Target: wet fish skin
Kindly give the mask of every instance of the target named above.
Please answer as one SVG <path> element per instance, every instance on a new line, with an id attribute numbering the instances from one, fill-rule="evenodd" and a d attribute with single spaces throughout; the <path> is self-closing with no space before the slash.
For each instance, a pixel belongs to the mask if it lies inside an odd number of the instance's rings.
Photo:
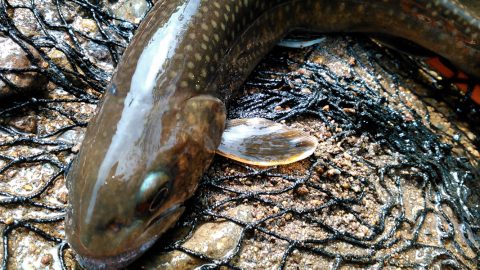
<path id="1" fill-rule="evenodd" d="M 225 121 L 225 108 L 222 102 L 227 103 L 235 92 L 262 57 L 291 30 L 301 29 L 324 33 L 339 32 L 359 32 L 389 34 L 410 40 L 441 55 L 469 74 L 480 78 L 480 23 L 478 6 L 469 1 L 439 0 L 268 0 L 159 0 L 141 24 L 133 40 L 124 53 L 96 115 L 90 124 L 80 152 L 68 175 L 69 203 L 65 228 L 69 244 L 75 250 L 85 268 L 114 269 L 126 265 L 143 253 L 161 235 L 174 224 L 182 213 L 184 201 L 192 196 L 204 171 L 208 166 L 220 141 Z"/>

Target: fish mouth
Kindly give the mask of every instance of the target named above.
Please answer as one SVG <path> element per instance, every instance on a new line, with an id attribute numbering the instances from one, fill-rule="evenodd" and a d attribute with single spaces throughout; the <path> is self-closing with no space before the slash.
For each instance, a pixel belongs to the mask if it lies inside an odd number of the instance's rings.
<path id="1" fill-rule="evenodd" d="M 79 262 L 80 266 L 87 270 L 91 269 L 100 270 L 109 270 L 120 269 L 125 267 L 131 263 L 140 256 L 148 249 L 154 244 L 157 239 L 153 239 L 141 245 L 138 249 L 130 251 L 117 255 L 111 257 L 101 258 L 96 258 L 78 255 L 77 253 L 76 258 L 78 262 Z"/>
<path id="2" fill-rule="evenodd" d="M 147 251 L 158 239 L 163 233 L 173 226 L 180 216 L 184 211 L 184 207 L 180 205 L 175 205 L 162 212 L 161 214 L 153 218 L 149 221 L 145 231 L 137 237 L 138 240 L 148 239 L 145 242 L 136 248 L 112 256 L 96 257 L 85 255 L 81 255 L 77 253 L 76 257 L 81 267 L 85 269 L 106 270 L 124 268 L 133 262 Z"/>
<path id="3" fill-rule="evenodd" d="M 147 230 L 159 224 L 163 221 L 170 219 L 171 216 L 179 218 L 179 216 L 184 212 L 184 208 L 181 204 L 176 204 L 166 210 L 165 209 L 162 213 L 151 218 L 146 227 L 147 229 L 146 233 L 149 231 Z M 177 214 L 180 213 L 180 215 Z"/>

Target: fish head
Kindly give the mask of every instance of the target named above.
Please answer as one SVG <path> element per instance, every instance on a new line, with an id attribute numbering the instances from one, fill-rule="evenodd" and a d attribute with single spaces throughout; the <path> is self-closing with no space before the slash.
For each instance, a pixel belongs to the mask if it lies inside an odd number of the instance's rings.
<path id="1" fill-rule="evenodd" d="M 80 262 L 85 268 L 106 269 L 123 267 L 145 252 L 158 238 L 174 225 L 185 209 L 184 202 L 193 195 L 203 173 L 209 165 L 218 146 L 225 124 L 225 107 L 221 101 L 210 96 L 200 96 L 179 99 L 173 98 L 165 102 L 157 102 L 142 116 L 142 110 L 146 108 L 145 104 L 140 104 L 134 111 L 128 112 L 124 105 L 113 122 L 112 120 L 115 110 L 107 95 L 105 102 L 88 129 L 80 152 L 67 176 L 67 182 L 69 193 L 69 204 L 66 217 L 66 233 L 69 244 L 77 254 Z"/>

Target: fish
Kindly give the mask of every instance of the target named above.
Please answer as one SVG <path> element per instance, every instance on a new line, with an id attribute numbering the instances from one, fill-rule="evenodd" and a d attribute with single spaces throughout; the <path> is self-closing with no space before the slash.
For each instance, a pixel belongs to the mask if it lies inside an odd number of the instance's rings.
<path id="1" fill-rule="evenodd" d="M 90 122 L 80 151 L 67 175 L 69 202 L 66 213 L 65 228 L 67 240 L 82 266 L 88 269 L 117 269 L 128 265 L 142 254 L 170 228 L 175 224 L 185 210 L 185 201 L 193 195 L 204 171 L 208 168 L 223 137 L 233 138 L 229 143 L 241 144 L 245 140 L 232 136 L 225 136 L 227 105 L 235 96 L 238 89 L 259 61 L 288 33 L 297 30 L 319 33 L 378 33 L 408 40 L 435 53 L 474 78 L 480 78 L 480 8 L 473 0 L 212 0 L 158 0 L 141 23 L 118 65 L 95 116 Z M 255 123 L 268 125 L 267 121 L 236 122 L 231 128 L 238 134 L 238 127 L 255 128 Z M 261 141 L 244 138 L 248 142 L 257 144 L 268 143 L 269 134 Z M 241 148 L 232 146 L 234 155 Z M 228 138 L 222 147 L 229 149 Z M 269 128 L 264 126 L 257 131 L 264 131 Z M 248 161 L 248 157 L 241 157 L 240 161 Z"/>

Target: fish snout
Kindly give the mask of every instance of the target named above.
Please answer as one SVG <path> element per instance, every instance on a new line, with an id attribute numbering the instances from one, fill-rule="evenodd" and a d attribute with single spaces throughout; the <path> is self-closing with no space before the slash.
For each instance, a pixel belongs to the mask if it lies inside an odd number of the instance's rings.
<path id="1" fill-rule="evenodd" d="M 178 205 L 173 206 L 161 212 L 155 217 L 148 220 L 136 220 L 132 222 L 123 223 L 116 219 L 111 219 L 107 222 L 99 223 L 95 226 L 91 224 L 83 223 L 79 224 L 79 220 L 71 220 L 72 216 L 67 214 L 66 224 L 67 226 L 67 239 L 71 247 L 75 251 L 78 262 L 84 269 L 117 269 L 125 267 L 131 263 L 139 257 L 156 242 L 157 238 L 177 222 L 185 207 Z"/>
<path id="2" fill-rule="evenodd" d="M 99 226 L 83 222 L 80 222 L 79 217 L 74 217 L 67 212 L 66 223 L 66 231 L 67 241 L 76 254 L 76 257 L 80 265 L 85 269 L 118 269 L 126 266 L 132 262 L 149 248 L 154 243 L 156 239 L 136 239 L 131 235 L 139 237 L 143 232 L 143 228 L 137 224 L 126 224 L 113 220 Z"/>
<path id="3" fill-rule="evenodd" d="M 114 256 L 108 257 L 91 257 L 83 255 L 77 252 L 76 258 L 81 267 L 88 270 L 106 270 L 121 269 L 125 267 L 134 261 L 138 257 L 146 251 L 155 241 L 154 240 L 144 244 L 139 249 L 122 253 Z"/>

